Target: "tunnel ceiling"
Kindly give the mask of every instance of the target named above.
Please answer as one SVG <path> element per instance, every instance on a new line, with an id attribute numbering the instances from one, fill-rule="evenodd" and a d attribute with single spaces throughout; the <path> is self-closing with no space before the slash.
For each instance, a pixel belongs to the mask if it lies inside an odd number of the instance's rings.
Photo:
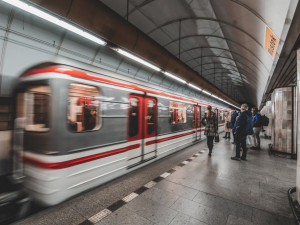
<path id="1" fill-rule="evenodd" d="M 283 45 L 297 5 L 298 0 L 190 0 L 130 0 L 126 1 L 116 0 L 98 0 L 116 12 L 158 43 L 201 76 L 215 85 L 230 97 L 239 102 L 248 102 L 256 105 L 261 102 L 268 80 L 274 69 Z M 266 26 L 280 39 L 276 55 L 273 59 L 264 46 L 265 42 Z"/>

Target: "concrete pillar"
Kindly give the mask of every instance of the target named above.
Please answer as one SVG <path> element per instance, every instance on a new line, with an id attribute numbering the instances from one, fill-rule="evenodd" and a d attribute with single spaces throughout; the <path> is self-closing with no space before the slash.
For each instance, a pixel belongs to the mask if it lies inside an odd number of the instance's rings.
<path id="1" fill-rule="evenodd" d="M 274 150 L 285 153 L 292 153 L 292 122 L 293 118 L 292 101 L 292 87 L 288 87 L 284 88 L 278 88 L 273 91 L 272 96 L 272 132 L 271 138 L 273 147 L 273 151 Z"/>
<path id="2" fill-rule="evenodd" d="M 297 52 L 297 115 L 299 115 L 300 113 L 300 75 L 300 49 L 298 49 Z M 296 183 L 297 197 L 297 201 L 300 202 L 300 158 L 298 155 L 297 160 L 297 170 Z M 298 125 L 297 128 L 297 139 L 294 141 L 297 141 L 297 149 L 300 149 L 300 126 Z M 300 116 L 298 116 L 297 119 L 297 124 L 298 124 L 300 123 Z"/>

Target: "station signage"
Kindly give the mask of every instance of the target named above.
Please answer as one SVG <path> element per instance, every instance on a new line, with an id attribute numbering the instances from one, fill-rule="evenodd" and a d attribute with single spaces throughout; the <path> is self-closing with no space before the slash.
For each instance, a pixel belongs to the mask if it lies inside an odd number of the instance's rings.
<path id="1" fill-rule="evenodd" d="M 279 39 L 277 37 L 271 30 L 268 26 L 266 26 L 265 37 L 265 43 L 264 47 L 267 52 L 269 53 L 273 60 L 275 57 L 276 53 L 279 42 Z"/>

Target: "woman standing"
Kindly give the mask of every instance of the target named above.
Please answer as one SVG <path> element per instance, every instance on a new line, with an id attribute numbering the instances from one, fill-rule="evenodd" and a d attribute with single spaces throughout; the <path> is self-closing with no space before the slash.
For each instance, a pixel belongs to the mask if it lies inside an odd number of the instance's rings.
<path id="1" fill-rule="evenodd" d="M 209 105 L 207 108 L 204 118 L 202 118 L 201 122 L 205 125 L 205 129 L 204 133 L 207 137 L 207 145 L 209 149 L 209 154 L 207 154 L 211 157 L 213 146 L 213 141 L 216 134 L 218 130 L 218 121 L 214 112 L 212 112 L 212 107 Z"/>
<path id="2" fill-rule="evenodd" d="M 228 112 L 226 110 L 225 115 L 225 136 L 222 138 L 229 138 L 230 140 L 231 126 L 231 118 Z"/>

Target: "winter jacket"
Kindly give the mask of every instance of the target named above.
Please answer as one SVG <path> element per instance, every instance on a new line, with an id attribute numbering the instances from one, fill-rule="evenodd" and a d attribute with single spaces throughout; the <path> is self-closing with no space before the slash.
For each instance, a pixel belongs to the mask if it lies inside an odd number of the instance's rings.
<path id="1" fill-rule="evenodd" d="M 236 120 L 237 115 L 238 117 L 238 112 L 236 111 L 232 114 L 231 119 L 231 127 L 233 130 Z"/>
<path id="2" fill-rule="evenodd" d="M 260 121 L 258 121 L 260 116 L 262 116 L 258 113 L 257 113 L 253 116 L 252 117 L 253 127 L 261 127 L 261 124 L 257 123 Z"/>
<path id="3" fill-rule="evenodd" d="M 204 134 L 207 136 L 215 136 L 216 132 L 217 134 L 218 128 L 218 120 L 215 113 L 213 112 L 212 111 L 209 118 L 206 117 L 206 114 L 207 116 L 206 112 L 205 115 L 204 119 L 203 117 L 201 121 L 204 125 L 205 123 L 205 129 Z"/>
<path id="4" fill-rule="evenodd" d="M 246 137 L 247 135 L 246 130 L 247 122 L 247 118 L 250 117 L 251 117 L 251 112 L 247 111 L 245 111 L 240 113 L 233 129 L 236 136 L 237 137 Z"/>
<path id="5" fill-rule="evenodd" d="M 231 132 L 231 128 L 227 128 L 227 123 L 230 123 L 231 126 L 231 119 L 230 115 L 226 116 L 225 117 L 225 132 Z"/>

